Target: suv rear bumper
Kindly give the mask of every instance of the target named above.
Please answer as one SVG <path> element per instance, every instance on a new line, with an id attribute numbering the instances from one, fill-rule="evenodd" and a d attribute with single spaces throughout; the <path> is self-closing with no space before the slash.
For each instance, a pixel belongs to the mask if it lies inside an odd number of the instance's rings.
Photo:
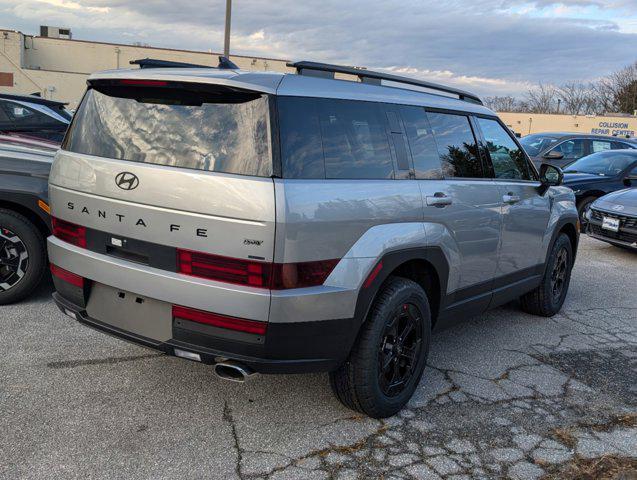
<path id="1" fill-rule="evenodd" d="M 244 364 L 259 373 L 269 374 L 282 373 L 302 373 L 332 371 L 345 361 L 357 331 L 354 319 L 344 319 L 313 322 L 301 322 L 277 324 L 269 323 L 264 343 L 257 344 L 209 335 L 173 324 L 173 338 L 164 342 L 158 341 L 132 333 L 90 317 L 84 308 L 74 303 L 63 295 L 65 288 L 56 280 L 57 291 L 53 293 L 53 299 L 62 312 L 74 318 L 82 324 L 113 336 L 171 355 L 175 355 L 175 349 L 198 354 L 201 359 L 201 363 L 210 364 L 231 360 Z"/>

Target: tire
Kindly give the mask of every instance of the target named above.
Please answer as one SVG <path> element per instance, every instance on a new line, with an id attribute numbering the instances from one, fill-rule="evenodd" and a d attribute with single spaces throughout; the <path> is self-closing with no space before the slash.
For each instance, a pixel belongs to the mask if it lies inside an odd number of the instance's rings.
<path id="1" fill-rule="evenodd" d="M 520 298 L 522 310 L 528 313 L 540 316 L 550 317 L 558 313 L 562 306 L 568 291 L 573 263 L 573 252 L 571 243 L 569 238 L 566 234 L 562 233 L 558 237 L 552 247 L 541 283 L 538 287 L 524 295 Z M 558 282 L 556 275 L 561 277 L 561 285 L 558 292 L 555 291 L 555 287 Z"/>
<path id="2" fill-rule="evenodd" d="M 585 227 L 588 223 L 584 215 L 590 206 L 597 198 L 593 196 L 589 196 L 582 199 L 577 205 L 577 209 L 581 227 L 582 227 L 582 231 L 585 231 Z"/>
<path id="3" fill-rule="evenodd" d="M 374 418 L 384 418 L 393 415 L 402 409 L 409 400 L 418 385 L 425 367 L 431 336 L 431 317 L 428 299 L 423 289 L 416 283 L 410 280 L 398 277 L 390 277 L 378 294 L 366 321 L 361 327 L 358 338 L 346 362 L 335 371 L 330 373 L 330 384 L 335 395 L 345 406 Z M 390 366 L 386 369 L 387 373 L 381 376 L 381 361 Z M 407 323 L 413 325 L 409 333 L 404 335 Z M 403 377 L 402 385 L 398 382 Z M 421 342 L 415 341 L 418 336 Z M 398 379 L 392 375 L 399 375 Z"/>
<path id="4" fill-rule="evenodd" d="M 34 224 L 22 215 L 8 209 L 0 209 L 0 304 L 7 304 L 16 302 L 28 296 L 40 283 L 47 265 L 44 237 Z"/>

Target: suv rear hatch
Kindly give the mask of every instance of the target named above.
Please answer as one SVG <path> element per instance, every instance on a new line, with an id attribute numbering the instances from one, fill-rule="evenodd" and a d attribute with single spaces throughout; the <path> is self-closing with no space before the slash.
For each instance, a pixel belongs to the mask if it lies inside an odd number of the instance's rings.
<path id="1" fill-rule="evenodd" d="M 275 222 L 270 95 L 227 86 L 140 79 L 108 79 L 91 82 L 53 165 L 50 180 L 52 212 L 58 233 L 50 242 L 51 259 L 57 266 L 104 285 L 178 305 L 251 320 L 267 321 L 269 313 L 269 278 L 274 246 Z M 78 235 L 85 239 L 76 243 Z"/>

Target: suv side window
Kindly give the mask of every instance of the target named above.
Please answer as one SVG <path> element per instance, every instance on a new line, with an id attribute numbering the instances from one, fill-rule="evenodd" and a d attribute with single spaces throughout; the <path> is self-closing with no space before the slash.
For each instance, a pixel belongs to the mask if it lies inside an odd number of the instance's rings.
<path id="1" fill-rule="evenodd" d="M 282 170 L 284 178 L 317 179 L 325 179 L 325 172 L 323 149 L 320 131 L 317 103 L 314 99 L 294 97 L 279 97 L 277 107 L 279 119 Z"/>
<path id="2" fill-rule="evenodd" d="M 443 178 L 440 157 L 430 124 L 424 108 L 420 107 L 404 106 L 400 108 L 400 114 L 403 120 L 405 126 L 407 137 L 413 160 L 416 179 L 439 179 Z"/>
<path id="3" fill-rule="evenodd" d="M 563 142 L 551 150 L 562 153 L 565 160 L 577 160 L 585 155 L 585 140 L 581 139 L 571 139 Z"/>
<path id="4" fill-rule="evenodd" d="M 325 177 L 329 179 L 387 179 L 395 177 L 387 133 L 384 112 L 379 104 L 370 102 L 324 99 L 318 100 L 321 132 L 325 162 Z"/>
<path id="5" fill-rule="evenodd" d="M 470 123 L 468 116 L 460 114 L 453 114 L 434 112 L 426 112 L 436 141 L 442 165 L 443 175 L 447 177 L 482 178 L 484 175 L 476 141 Z"/>
<path id="6" fill-rule="evenodd" d="M 479 118 L 476 119 L 484 137 L 486 144 L 486 148 L 491 158 L 495 175 L 495 178 L 506 179 L 513 179 L 532 180 L 530 168 L 523 152 L 504 129 L 495 119 Z"/>

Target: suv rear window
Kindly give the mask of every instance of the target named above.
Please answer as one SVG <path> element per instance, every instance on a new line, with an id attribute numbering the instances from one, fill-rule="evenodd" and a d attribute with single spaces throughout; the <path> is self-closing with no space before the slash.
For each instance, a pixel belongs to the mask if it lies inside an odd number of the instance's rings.
<path id="1" fill-rule="evenodd" d="M 218 172 L 257 176 L 272 176 L 271 134 L 268 96 L 259 94 L 231 91 L 227 89 L 196 87 L 186 89 L 155 87 L 132 87 L 111 86 L 90 88 L 81 103 L 62 147 L 68 151 L 108 158 Z"/>

